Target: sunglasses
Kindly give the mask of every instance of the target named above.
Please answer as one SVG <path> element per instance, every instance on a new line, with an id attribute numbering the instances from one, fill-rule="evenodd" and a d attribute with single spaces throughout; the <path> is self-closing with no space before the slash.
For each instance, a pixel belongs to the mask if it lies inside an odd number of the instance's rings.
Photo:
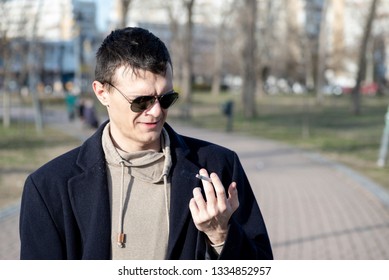
<path id="1" fill-rule="evenodd" d="M 128 102 L 131 106 L 130 107 L 133 112 L 137 113 L 142 112 L 146 110 L 152 106 L 155 102 L 157 99 L 162 109 L 168 109 L 169 107 L 175 103 L 179 96 L 179 94 L 173 90 L 161 95 L 155 96 L 150 95 L 146 96 L 141 96 L 137 97 L 133 100 L 132 101 L 128 99 L 128 97 L 117 88 L 113 85 L 110 83 L 106 83 L 108 84 L 117 90 Z"/>

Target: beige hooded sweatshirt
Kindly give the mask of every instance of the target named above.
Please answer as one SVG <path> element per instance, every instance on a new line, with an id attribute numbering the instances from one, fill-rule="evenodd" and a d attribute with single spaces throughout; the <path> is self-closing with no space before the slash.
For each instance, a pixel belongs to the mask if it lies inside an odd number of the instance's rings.
<path id="1" fill-rule="evenodd" d="M 110 127 L 108 123 L 103 131 L 102 142 L 106 158 L 111 207 L 112 233 L 111 237 L 112 245 L 111 259 L 155 259 L 160 260 L 166 257 L 169 232 L 170 185 L 167 178 L 171 167 L 170 142 L 167 132 L 163 129 L 161 136 L 161 153 L 149 150 L 131 153 L 124 152 L 115 147 L 110 135 Z"/>

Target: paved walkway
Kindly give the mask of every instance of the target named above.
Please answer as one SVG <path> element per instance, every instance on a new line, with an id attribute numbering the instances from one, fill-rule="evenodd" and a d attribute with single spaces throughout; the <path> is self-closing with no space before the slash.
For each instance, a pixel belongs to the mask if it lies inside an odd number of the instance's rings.
<path id="1" fill-rule="evenodd" d="M 238 153 L 251 183 L 265 219 L 272 244 L 275 258 L 281 260 L 297 259 L 302 260 L 320 259 L 357 260 L 389 259 L 389 194 L 379 186 L 345 166 L 329 161 L 318 155 L 306 152 L 275 142 L 238 135 L 207 131 L 176 124 L 174 126 L 178 132 L 218 143 L 234 150 Z M 17 259 L 19 247 L 17 227 L 18 215 L 18 206 L 0 212 L 0 259 Z M 62 123 L 56 126 L 74 135 L 84 140 L 92 131 L 82 130 L 79 124 Z"/>

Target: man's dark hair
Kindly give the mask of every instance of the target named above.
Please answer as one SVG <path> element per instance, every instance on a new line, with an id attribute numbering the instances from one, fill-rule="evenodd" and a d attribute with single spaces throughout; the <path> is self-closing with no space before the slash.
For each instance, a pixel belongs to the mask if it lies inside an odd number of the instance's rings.
<path id="1" fill-rule="evenodd" d="M 170 55 L 168 50 L 164 43 L 157 37 L 147 30 L 139 27 L 126 27 L 128 28 L 118 29 L 113 31 L 105 38 L 97 52 L 96 57 L 95 80 L 96 80 L 102 83 L 113 83 L 112 78 L 116 69 L 122 66 L 134 71 L 135 73 L 139 70 L 146 70 L 156 74 L 165 74 L 168 64 L 172 65 Z"/>

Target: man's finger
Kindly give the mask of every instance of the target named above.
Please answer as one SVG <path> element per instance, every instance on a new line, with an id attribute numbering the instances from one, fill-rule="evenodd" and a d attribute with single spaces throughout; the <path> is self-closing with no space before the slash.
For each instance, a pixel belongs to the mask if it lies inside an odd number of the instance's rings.
<path id="1" fill-rule="evenodd" d="M 212 173 L 211 175 L 212 183 L 213 181 L 213 186 L 217 196 L 218 201 L 219 203 L 219 199 L 220 200 L 225 202 L 226 200 L 227 199 L 225 190 L 223 185 L 220 179 L 216 173 Z"/>
<path id="2" fill-rule="evenodd" d="M 216 198 L 215 191 L 213 183 L 206 180 L 202 180 L 203 188 L 204 188 L 204 192 L 207 203 L 208 204 L 214 205 L 216 202 Z M 200 169 L 199 174 L 206 177 L 209 177 L 207 170 L 203 169 Z"/>
<path id="3" fill-rule="evenodd" d="M 230 204 L 233 211 L 234 213 L 239 206 L 239 200 L 237 186 L 235 182 L 232 182 L 229 187 L 228 191 L 229 195 L 228 202 Z"/>
<path id="4" fill-rule="evenodd" d="M 199 214 L 199 209 L 196 202 L 194 198 L 192 198 L 189 203 L 189 208 L 191 212 L 193 218 L 197 217 Z"/>
<path id="5" fill-rule="evenodd" d="M 193 189 L 193 198 L 199 211 L 206 211 L 206 203 L 199 187 Z"/>

